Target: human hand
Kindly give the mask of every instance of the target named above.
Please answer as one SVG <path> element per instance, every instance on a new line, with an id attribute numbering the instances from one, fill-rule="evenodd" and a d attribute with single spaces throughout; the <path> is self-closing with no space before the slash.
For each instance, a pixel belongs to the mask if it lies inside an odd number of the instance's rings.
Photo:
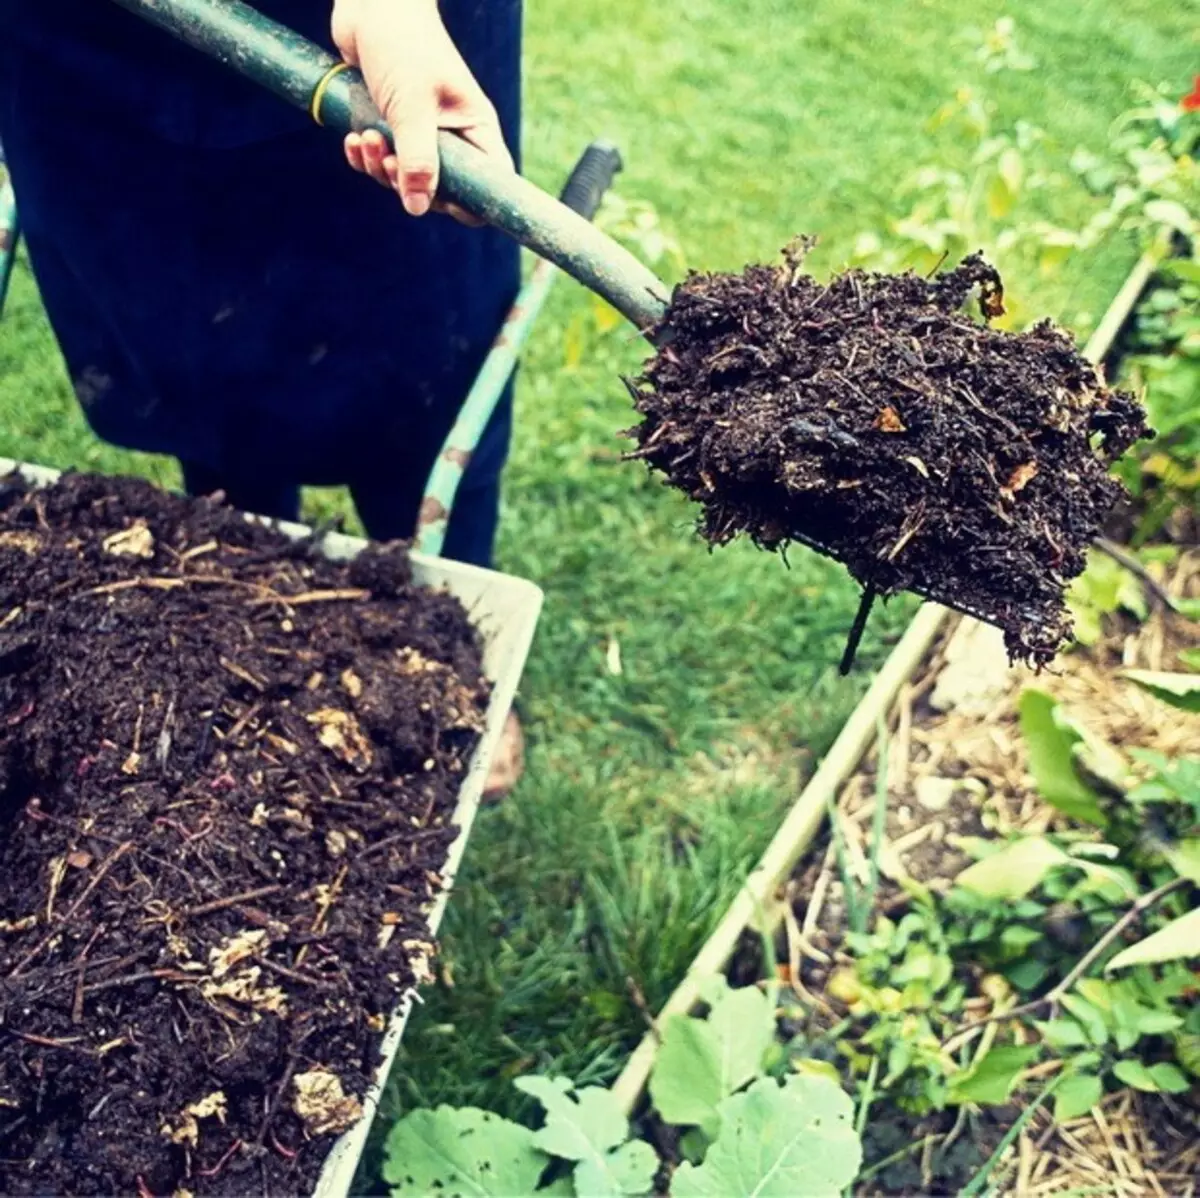
<path id="1" fill-rule="evenodd" d="M 369 93 L 393 132 L 394 149 L 390 149 L 383 135 L 375 130 L 349 134 L 344 141 L 345 153 L 350 166 L 397 192 L 410 215 L 421 216 L 432 208 L 447 211 L 468 223 L 479 223 L 455 206 L 436 201 L 439 166 L 437 138 L 440 129 L 452 130 L 503 165 L 513 167 L 495 111 L 452 42 L 438 11 L 436 0 L 334 0 L 331 35 L 344 60 L 361 71 Z"/>

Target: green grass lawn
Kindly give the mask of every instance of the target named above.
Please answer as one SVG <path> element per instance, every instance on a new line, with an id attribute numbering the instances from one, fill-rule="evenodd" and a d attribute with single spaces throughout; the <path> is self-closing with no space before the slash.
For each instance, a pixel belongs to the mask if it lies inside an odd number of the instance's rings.
<path id="1" fill-rule="evenodd" d="M 827 746 L 912 608 L 900 602 L 874 615 L 855 678 L 840 680 L 835 668 L 857 593 L 840 570 L 799 549 L 785 565 L 742 545 L 709 555 L 691 534 L 692 512 L 633 464 L 620 464 L 617 431 L 632 421 L 618 373 L 635 369 L 644 350 L 625 328 L 599 333 L 586 295 L 563 283 L 534 337 L 521 378 L 518 440 L 508 476 L 501 565 L 544 586 L 548 603 L 522 691 L 529 738 L 528 776 L 510 802 L 482 814 L 445 930 L 445 985 L 431 989 L 410 1030 L 392 1090 L 396 1105 L 457 1101 L 511 1109 L 511 1076 L 548 1067 L 587 1080 L 609 1080 L 645 1027 L 633 991 L 655 1008 L 665 999 L 796 793 L 803 773 Z M 1197 60 L 1197 5 L 1144 1 L 846 0 L 797 4 L 788 0 L 541 0 L 528 12 L 527 173 L 552 189 L 593 135 L 616 139 L 628 162 L 619 186 L 625 197 L 652 203 L 695 267 L 728 268 L 772 256 L 796 232 L 820 233 L 819 270 L 843 262 L 860 230 L 884 231 L 902 181 L 921 162 L 964 165 L 962 143 L 926 121 L 960 84 L 984 81 L 970 32 L 1008 12 L 1038 69 L 987 76 L 986 87 L 1003 112 L 1028 117 L 1049 133 L 1048 156 L 1062 164 L 1078 143 L 1100 149 L 1135 77 L 1182 88 Z M 20 273 L 0 334 L 0 453 L 62 466 L 145 472 L 172 483 L 173 468 L 98 445 L 77 416 L 27 275 Z M 1133 246 L 1120 245 L 1022 285 L 1041 310 L 1081 326 L 1098 316 L 1133 256 Z M 1079 225 L 1094 203 L 1076 190 L 1045 195 L 1033 213 Z M 316 511 L 341 501 L 322 494 Z"/>

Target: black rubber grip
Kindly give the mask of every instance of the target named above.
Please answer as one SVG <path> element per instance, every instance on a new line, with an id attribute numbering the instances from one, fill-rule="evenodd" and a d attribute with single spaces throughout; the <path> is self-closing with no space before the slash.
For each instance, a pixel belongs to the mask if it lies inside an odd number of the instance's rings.
<path id="1" fill-rule="evenodd" d="M 619 150 L 609 142 L 595 141 L 585 150 L 572 171 L 560 195 L 561 202 L 589 220 L 593 219 L 605 194 L 623 165 Z"/>

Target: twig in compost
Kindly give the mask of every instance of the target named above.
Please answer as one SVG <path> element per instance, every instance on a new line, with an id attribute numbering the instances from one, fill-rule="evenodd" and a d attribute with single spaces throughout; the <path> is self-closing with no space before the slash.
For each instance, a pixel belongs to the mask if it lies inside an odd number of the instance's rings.
<path id="1" fill-rule="evenodd" d="M 86 995 L 117 987 L 128 986 L 151 980 L 164 980 L 180 983 L 189 983 L 201 980 L 197 975 L 167 968 L 160 968 L 104 980 L 86 985 L 83 990 Z"/>
<path id="2" fill-rule="evenodd" d="M 271 884 L 210 901 L 184 910 L 181 914 L 185 917 L 194 917 L 208 914 L 273 895 L 284 888 L 278 884 Z"/>
<path id="3" fill-rule="evenodd" d="M 1190 878 L 1177 877 L 1142 896 L 1109 928 L 1063 979 L 1046 994 L 1034 1000 L 993 1014 L 958 1029 L 942 1046 L 947 1051 L 952 1051 L 972 1032 L 985 1025 L 1004 1020 L 1024 1017 L 1045 1007 L 1057 1004 L 1096 961 L 1128 928 L 1134 921 L 1175 891 L 1190 883 Z"/>
<path id="4" fill-rule="evenodd" d="M 301 984 L 321 989 L 330 989 L 330 983 L 314 976 L 297 971 L 264 957 L 260 957 L 257 962 L 270 971 Z"/>
<path id="5" fill-rule="evenodd" d="M 367 847 L 356 856 L 356 861 L 361 861 L 399 843 L 409 845 L 428 839 L 444 832 L 444 828 L 439 826 L 434 828 L 418 829 L 411 828 L 384 838 Z"/>
<path id="6" fill-rule="evenodd" d="M 87 1050 L 74 1047 L 86 1038 L 82 1036 L 58 1039 L 32 1033 L 25 1032 L 15 1029 L 7 1029 L 11 1034 L 20 1039 L 39 1046 L 60 1049 L 68 1049 L 81 1052 L 87 1052 Z"/>
<path id="7" fill-rule="evenodd" d="M 265 1116 L 255 1140 L 255 1146 L 260 1148 L 264 1143 L 270 1126 L 287 1086 L 293 1075 L 299 1060 L 298 1049 L 293 1049 L 286 1064 L 282 1078 L 271 1099 L 266 1111 Z"/>
<path id="8" fill-rule="evenodd" d="M 117 847 L 98 867 L 95 875 L 78 898 L 61 918 L 61 923 L 66 924 L 77 913 L 118 859 L 135 847 L 133 841 L 126 841 Z M 57 929 L 52 928 L 17 964 L 11 972 L 10 977 L 19 976 L 28 964 L 32 962 L 51 942 L 57 933 Z"/>
<path id="9" fill-rule="evenodd" d="M 834 863 L 835 847 L 832 838 L 824 854 L 820 873 L 812 891 L 806 911 L 802 931 L 806 940 L 810 940 L 817 930 L 820 916 L 832 878 Z"/>
<path id="10" fill-rule="evenodd" d="M 79 955 L 78 960 L 78 974 L 74 999 L 72 1009 L 72 1023 L 78 1024 L 82 1021 L 84 997 L 84 983 L 86 972 L 88 953 L 96 941 L 105 930 L 102 924 L 95 931 Z"/>
<path id="11" fill-rule="evenodd" d="M 812 994 L 805 986 L 802 979 L 803 958 L 806 954 L 827 964 L 831 961 L 828 956 L 816 949 L 805 941 L 799 927 L 792 904 L 790 888 L 782 911 L 788 942 L 788 981 L 791 989 L 810 1011 L 819 1009 L 836 1016 L 836 1012 L 821 996 Z"/>
<path id="12" fill-rule="evenodd" d="M 289 606 L 302 606 L 316 603 L 338 601 L 357 601 L 371 598 L 371 592 L 363 588 L 339 588 L 335 589 L 314 590 L 294 595 L 272 592 L 250 602 L 251 607 L 269 603 L 277 603 Z"/>

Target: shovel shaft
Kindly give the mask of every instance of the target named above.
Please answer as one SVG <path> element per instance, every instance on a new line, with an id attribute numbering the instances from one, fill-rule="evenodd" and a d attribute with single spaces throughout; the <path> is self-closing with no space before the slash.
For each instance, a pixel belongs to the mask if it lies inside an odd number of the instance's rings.
<path id="1" fill-rule="evenodd" d="M 581 216 L 528 181 L 491 161 L 487 156 L 456 135 L 443 131 L 439 137 L 440 169 L 439 196 L 496 227 L 607 300 L 648 336 L 667 307 L 669 288 L 631 254 Z M 308 110 L 316 121 L 342 133 L 376 128 L 391 141 L 391 133 L 357 71 L 346 67 L 334 56 L 239 0 L 114 0 L 123 7 L 266 88 L 293 105 Z"/>

